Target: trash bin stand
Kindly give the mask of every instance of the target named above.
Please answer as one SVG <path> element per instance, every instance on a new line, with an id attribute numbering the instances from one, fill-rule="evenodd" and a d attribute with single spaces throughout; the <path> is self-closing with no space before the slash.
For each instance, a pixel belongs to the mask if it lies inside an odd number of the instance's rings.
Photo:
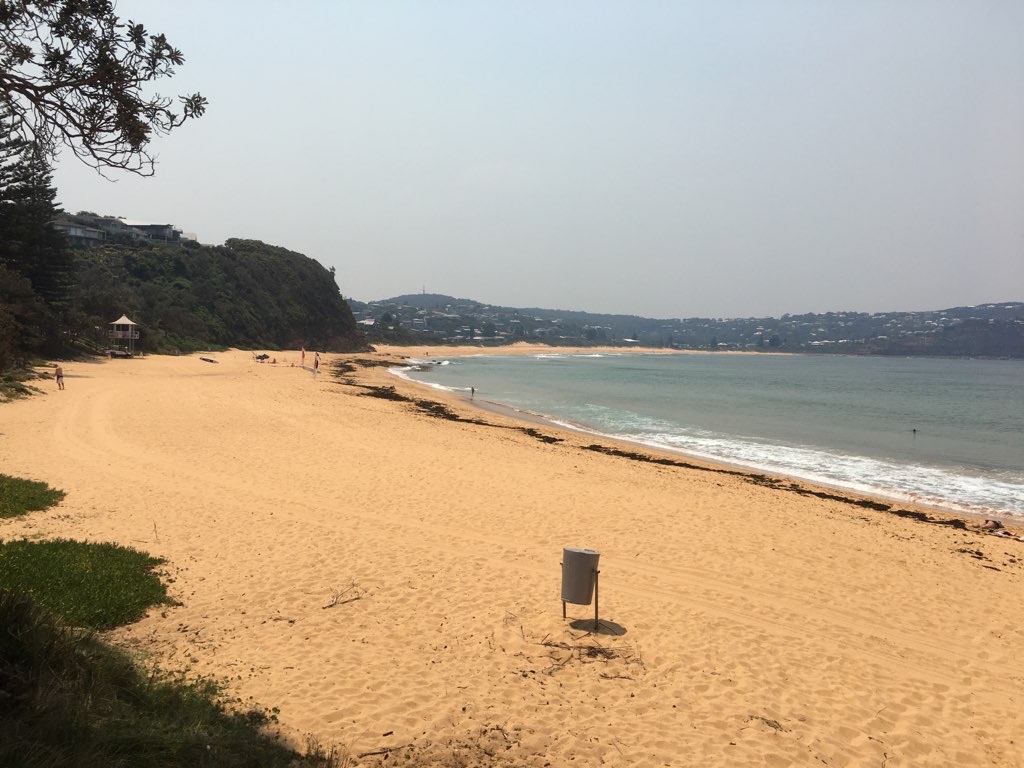
<path id="1" fill-rule="evenodd" d="M 599 630 L 599 561 L 600 553 L 589 549 L 563 548 L 562 577 L 562 597 L 563 621 L 567 616 L 566 602 L 587 605 L 593 599 L 595 608 L 594 631 Z M 588 581 L 585 576 L 588 564 L 591 577 Z"/>
<path id="2" fill-rule="evenodd" d="M 599 575 L 600 571 L 596 569 L 593 571 L 594 575 L 594 600 L 595 610 L 594 629 L 596 632 L 599 628 Z M 563 616 L 563 620 L 567 618 L 566 607 L 566 601 L 562 599 Z"/>

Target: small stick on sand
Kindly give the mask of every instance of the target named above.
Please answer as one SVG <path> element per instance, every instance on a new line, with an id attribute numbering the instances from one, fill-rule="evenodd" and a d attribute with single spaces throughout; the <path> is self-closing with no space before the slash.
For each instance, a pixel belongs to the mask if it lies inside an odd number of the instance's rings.
<path id="1" fill-rule="evenodd" d="M 364 596 L 362 592 L 342 601 L 342 597 L 358 587 L 357 583 L 353 582 L 343 590 L 335 590 L 331 601 L 321 607 L 325 609 L 359 600 Z"/>
<path id="2" fill-rule="evenodd" d="M 358 754 L 358 758 L 362 758 L 372 756 L 388 755 L 390 752 L 399 750 L 413 745 L 409 744 L 395 747 L 386 747 L 373 751 Z"/>

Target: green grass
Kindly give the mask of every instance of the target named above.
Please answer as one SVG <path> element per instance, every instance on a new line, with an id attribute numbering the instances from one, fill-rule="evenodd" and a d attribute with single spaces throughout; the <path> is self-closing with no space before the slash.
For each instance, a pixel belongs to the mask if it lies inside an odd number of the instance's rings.
<path id="1" fill-rule="evenodd" d="M 325 750 L 312 740 L 302 755 L 262 730 L 275 716 L 224 700 L 221 689 L 211 680 L 188 681 L 180 677 L 147 673 L 124 653 L 94 636 L 95 631 L 138 621 L 150 607 L 171 602 L 155 569 L 164 561 L 142 552 L 113 544 L 88 543 L 60 539 L 45 541 L 0 541 L 0 766 L 7 768 L 181 768 L 188 766 L 236 768 L 336 768 L 346 757 L 334 749 Z M 56 504 L 65 494 L 40 483 L 0 475 L 0 516 L 19 515 Z"/>
<path id="2" fill-rule="evenodd" d="M 14 517 L 33 511 L 38 511 L 46 509 L 60 502 L 65 496 L 63 491 L 52 488 L 45 483 L 12 477 L 4 474 L 0 474 L 0 518 Z"/>
<path id="3" fill-rule="evenodd" d="M 140 620 L 150 606 L 169 603 L 165 587 L 153 569 L 164 561 L 134 549 L 107 543 L 88 543 L 58 539 L 46 541 L 18 540 L 0 543 L 0 587 L 29 596 L 41 606 L 70 626 L 106 629 Z"/>
<path id="4" fill-rule="evenodd" d="M 8 768 L 122 768 L 233 767 L 330 768 L 339 764 L 342 756 L 334 750 L 325 751 L 314 744 L 301 756 L 261 729 L 270 718 L 262 711 L 232 711 L 219 706 L 219 689 L 210 681 L 189 682 L 143 673 L 126 655 L 83 631 L 70 629 L 26 597 L 0 589 L 0 764 Z"/>

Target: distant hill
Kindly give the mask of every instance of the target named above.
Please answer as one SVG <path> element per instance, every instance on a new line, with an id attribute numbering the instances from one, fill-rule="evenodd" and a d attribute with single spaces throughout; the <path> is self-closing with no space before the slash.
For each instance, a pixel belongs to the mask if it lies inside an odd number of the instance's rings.
<path id="1" fill-rule="evenodd" d="M 418 294 L 408 294 L 373 302 L 377 304 L 385 303 L 392 304 L 403 304 L 423 309 L 444 307 L 450 305 L 461 305 L 470 306 L 475 305 L 481 307 L 490 306 L 474 300 L 458 298 L 442 294 L 430 293 L 420 293 Z"/>
<path id="2" fill-rule="evenodd" d="M 813 313 L 776 317 L 656 319 L 632 315 L 597 314 L 579 311 L 503 307 L 441 294 L 409 294 L 367 303 L 351 302 L 356 319 L 368 326 L 370 338 L 402 343 L 466 343 L 499 344 L 531 339 L 561 345 L 610 344 L 714 350 L 753 350 L 885 355 L 913 355 L 1024 358 L 1024 302 L 1005 302 L 930 311 L 870 313 L 850 312 Z"/>
<path id="3" fill-rule="evenodd" d="M 177 245 L 109 245 L 76 252 L 77 289 L 74 299 L 75 328 L 99 329 L 98 343 L 104 343 L 102 335 L 108 324 L 123 313 L 141 325 L 142 348 L 159 352 L 186 352 L 214 347 L 271 348 L 306 348 L 328 351 L 349 351 L 367 348 L 365 340 L 335 282 L 333 273 L 314 260 L 301 254 L 253 240 L 230 239 L 223 246 Z"/>

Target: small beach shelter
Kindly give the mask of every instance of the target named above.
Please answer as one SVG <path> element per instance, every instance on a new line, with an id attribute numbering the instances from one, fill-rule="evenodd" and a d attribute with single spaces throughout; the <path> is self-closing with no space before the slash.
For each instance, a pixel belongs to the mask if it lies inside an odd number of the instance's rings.
<path id="1" fill-rule="evenodd" d="M 118 319 L 109 324 L 114 327 L 108 332 L 108 336 L 116 347 L 121 350 L 129 356 L 133 356 L 135 352 L 135 342 L 140 336 L 137 325 L 124 314 Z"/>

